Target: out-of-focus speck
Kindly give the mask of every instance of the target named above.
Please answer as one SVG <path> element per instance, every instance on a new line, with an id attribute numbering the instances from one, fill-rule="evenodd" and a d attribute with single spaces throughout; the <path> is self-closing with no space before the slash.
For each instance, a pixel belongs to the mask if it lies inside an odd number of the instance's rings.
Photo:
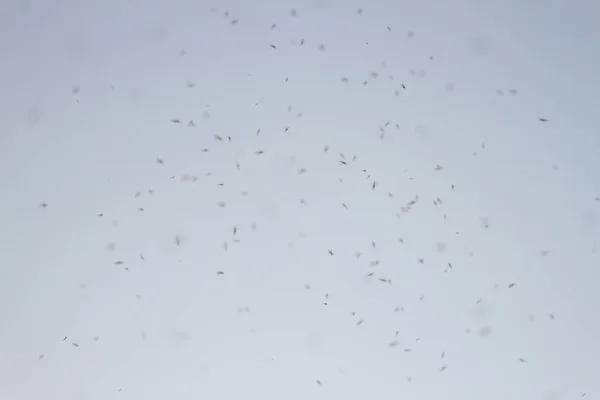
<path id="1" fill-rule="evenodd" d="M 156 163 L 160 165 L 164 165 L 164 160 L 162 158 L 158 157 L 157 156 Z"/>
<path id="2" fill-rule="evenodd" d="M 491 46 L 491 42 L 488 38 L 482 37 L 475 37 L 470 40 L 469 47 L 471 54 L 478 56 L 487 55 L 490 50 Z"/>
<path id="3" fill-rule="evenodd" d="M 316 382 L 319 386 L 323 386 L 322 382 L 320 380 L 316 380 Z"/>
<path id="4" fill-rule="evenodd" d="M 274 23 L 270 26 L 270 30 L 274 30 L 277 26 L 278 25 Z"/>
<path id="5" fill-rule="evenodd" d="M 540 255 L 543 257 L 545 257 L 549 255 L 551 251 L 549 250 L 544 250 L 540 252 Z"/>
<path id="6" fill-rule="evenodd" d="M 160 24 L 154 24 L 150 29 L 150 33 L 151 41 L 155 43 L 161 42 L 168 38 L 170 33 L 169 32 L 168 28 L 164 25 Z"/>
<path id="7" fill-rule="evenodd" d="M 514 287 L 516 284 L 517 283 L 512 283 L 508 285 L 508 287 L 509 289 Z"/>
<path id="8" fill-rule="evenodd" d="M 477 329 L 477 336 L 478 336 L 482 338 L 486 338 L 490 336 L 491 332 L 491 328 L 487 326 L 483 326 Z"/>
<path id="9" fill-rule="evenodd" d="M 289 12 L 289 15 L 292 17 L 296 17 L 297 15 L 297 11 L 295 9 L 291 9 Z"/>
<path id="10" fill-rule="evenodd" d="M 445 371 L 447 367 L 446 365 L 442 365 L 439 370 L 439 372 L 441 372 Z"/>
<path id="11" fill-rule="evenodd" d="M 98 336 L 94 336 L 93 339 L 95 342 L 99 341 L 99 337 Z"/>
<path id="12" fill-rule="evenodd" d="M 142 330 L 141 335 L 142 339 L 145 340 L 147 339 L 147 332 L 143 331 Z"/>
<path id="13" fill-rule="evenodd" d="M 555 314 L 553 313 L 549 313 L 549 318 L 553 320 L 555 319 Z"/>
<path id="14" fill-rule="evenodd" d="M 357 14 L 362 15 L 364 11 L 362 8 L 358 8 L 357 10 Z"/>
<path id="15" fill-rule="evenodd" d="M 395 340 L 388 342 L 388 346 L 394 348 L 398 346 L 399 345 L 399 341 Z"/>
<path id="16" fill-rule="evenodd" d="M 34 104 L 34 105 L 29 106 L 27 110 L 26 117 L 27 121 L 32 124 L 36 124 L 40 122 L 44 116 L 44 108 L 43 106 L 38 104 Z"/>
<path id="17" fill-rule="evenodd" d="M 220 276 L 226 274 L 222 271 L 217 271 L 217 275 Z"/>
<path id="18" fill-rule="evenodd" d="M 407 37 L 410 39 L 414 38 L 415 34 L 413 31 L 409 31 L 407 34 Z"/>
<path id="19" fill-rule="evenodd" d="M 79 346 L 79 344 L 78 344 L 74 342 L 73 341 L 72 346 L 78 348 Z"/>
<path id="20" fill-rule="evenodd" d="M 549 120 L 545 118 L 539 118 L 539 121 L 544 123 L 545 122 L 549 122 Z"/>
<path id="21" fill-rule="evenodd" d="M 324 44 L 320 44 L 319 47 L 319 51 L 323 51 L 321 52 L 325 51 L 326 47 Z"/>
<path id="22" fill-rule="evenodd" d="M 44 359 L 44 354 L 40 354 L 38 358 L 40 360 Z"/>
<path id="23" fill-rule="evenodd" d="M 183 243 L 184 239 L 182 235 L 175 235 L 174 241 L 175 245 L 179 247 L 182 243 Z"/>
<path id="24" fill-rule="evenodd" d="M 47 208 L 48 206 L 48 204 L 44 202 L 43 202 L 39 204 L 39 208 Z"/>
<path id="25" fill-rule="evenodd" d="M 517 359 L 519 360 L 517 361 L 520 361 L 522 363 L 526 363 L 527 361 L 527 360 L 521 357 Z"/>

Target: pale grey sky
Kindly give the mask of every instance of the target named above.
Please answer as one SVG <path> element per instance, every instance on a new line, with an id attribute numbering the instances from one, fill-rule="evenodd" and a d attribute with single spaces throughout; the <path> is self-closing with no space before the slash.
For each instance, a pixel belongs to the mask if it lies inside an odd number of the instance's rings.
<path id="1" fill-rule="evenodd" d="M 3 1 L 0 13 L 0 399 L 70 399 L 382 399 L 543 400 L 600 399 L 600 294 L 600 136 L 597 126 L 600 60 L 600 4 L 594 1 L 464 0 L 399 2 L 388 0 L 228 1 Z"/>

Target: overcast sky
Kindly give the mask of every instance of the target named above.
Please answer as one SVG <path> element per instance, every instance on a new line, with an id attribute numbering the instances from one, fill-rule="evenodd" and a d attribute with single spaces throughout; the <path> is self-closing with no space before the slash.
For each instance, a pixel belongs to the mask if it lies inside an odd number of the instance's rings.
<path id="1" fill-rule="evenodd" d="M 593 0 L 371 1 L 340 0 L 258 1 L 27 0 L 2 2 L 0 9 L 0 398 L 9 400 L 210 399 L 386 399 L 539 400 L 600 399 L 600 294 L 600 136 L 596 119 L 600 97 L 599 4 Z"/>

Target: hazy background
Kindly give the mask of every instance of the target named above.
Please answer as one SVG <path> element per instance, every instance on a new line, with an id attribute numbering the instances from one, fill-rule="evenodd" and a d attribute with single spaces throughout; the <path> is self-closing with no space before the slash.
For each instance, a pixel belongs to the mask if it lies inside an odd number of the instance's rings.
<path id="1" fill-rule="evenodd" d="M 600 4 L 594 1 L 330 1 L 98 1 L 4 1 L 0 5 L 0 391 L 1 399 L 463 399 L 600 399 L 600 300 L 600 137 L 598 130 L 600 51 Z"/>

